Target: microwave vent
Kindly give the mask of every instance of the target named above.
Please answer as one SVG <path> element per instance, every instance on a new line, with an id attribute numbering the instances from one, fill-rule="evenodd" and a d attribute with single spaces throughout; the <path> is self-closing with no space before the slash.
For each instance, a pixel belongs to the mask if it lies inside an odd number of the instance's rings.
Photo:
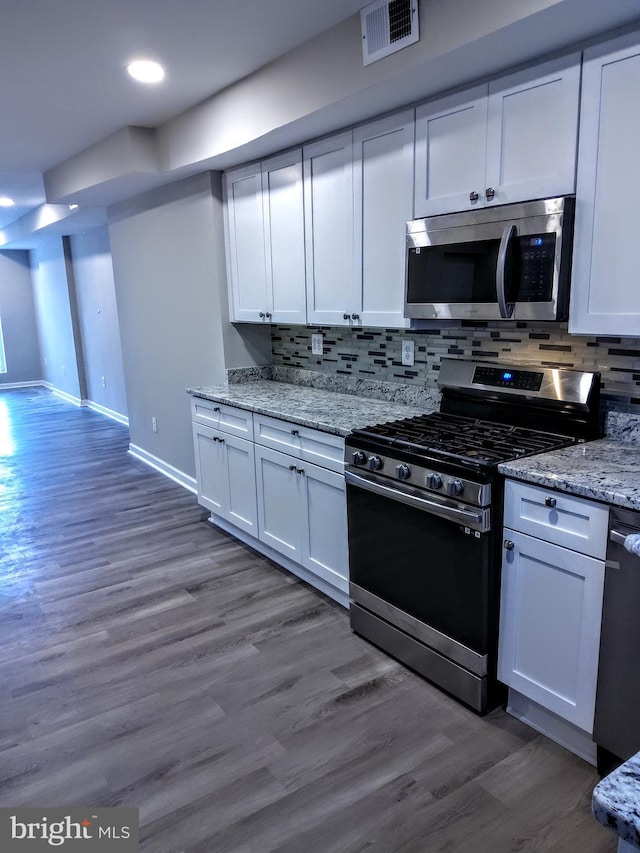
<path id="1" fill-rule="evenodd" d="M 363 65 L 367 65 L 406 47 L 419 40 L 418 15 L 418 0 L 377 0 L 361 9 L 361 18 L 363 53 Z"/>

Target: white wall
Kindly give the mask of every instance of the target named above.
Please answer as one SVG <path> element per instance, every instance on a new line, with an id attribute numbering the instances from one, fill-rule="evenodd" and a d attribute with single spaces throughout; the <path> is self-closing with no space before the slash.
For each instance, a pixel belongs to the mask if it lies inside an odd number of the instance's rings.
<path id="1" fill-rule="evenodd" d="M 108 228 L 104 227 L 70 237 L 71 254 L 75 283 L 75 289 L 82 346 L 86 384 L 85 394 L 87 400 L 126 418 L 127 408 L 121 345 Z"/>
<path id="2" fill-rule="evenodd" d="M 109 230 L 124 363 L 131 444 L 192 478 L 195 474 L 189 400 L 185 390 L 188 386 L 218 383 L 225 379 L 225 350 L 226 344 L 236 362 L 255 364 L 258 357 L 265 363 L 270 359 L 270 342 L 266 334 L 261 346 L 252 338 L 247 346 L 226 322 L 227 297 L 219 178 L 206 173 L 155 191 L 109 211 Z M 158 433 L 152 431 L 152 416 L 157 418 Z"/>
<path id="3" fill-rule="evenodd" d="M 42 379 L 42 368 L 32 287 L 29 252 L 16 250 L 0 252 L 0 313 L 4 342 L 7 372 L 0 375 L 0 385 L 5 384 L 38 381 Z"/>
<path id="4" fill-rule="evenodd" d="M 76 358 L 76 352 L 67 275 L 67 267 L 62 237 L 52 237 L 41 240 L 37 248 L 32 253 L 32 265 L 34 296 L 43 364 L 43 378 L 55 388 L 79 401 L 82 397 Z"/>

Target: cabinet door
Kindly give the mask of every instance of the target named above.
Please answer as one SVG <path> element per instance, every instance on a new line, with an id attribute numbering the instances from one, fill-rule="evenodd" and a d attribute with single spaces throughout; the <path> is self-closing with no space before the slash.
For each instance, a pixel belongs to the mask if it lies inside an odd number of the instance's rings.
<path id="1" fill-rule="evenodd" d="M 230 304 L 230 313 L 232 321 L 265 322 L 268 309 L 264 225 L 262 197 L 262 178 L 259 164 L 253 164 L 225 173 L 225 215 Z"/>
<path id="2" fill-rule="evenodd" d="M 504 537 L 515 544 L 512 550 L 504 550 L 502 573 L 498 678 L 522 694 L 590 734 L 593 726 L 604 576 L 604 562 L 505 528 Z"/>
<path id="3" fill-rule="evenodd" d="M 220 443 L 224 450 L 224 472 L 226 479 L 225 489 L 227 498 L 226 503 L 222 508 L 221 513 L 228 521 L 248 533 L 257 537 L 257 515 L 255 461 L 253 442 L 245 440 L 229 434 L 220 433 Z"/>
<path id="4" fill-rule="evenodd" d="M 412 110 L 356 129 L 354 133 L 354 163 L 355 241 L 356 273 L 361 285 L 360 310 L 362 323 L 366 326 L 381 326 L 406 327 L 410 322 L 403 317 L 405 266 L 405 244 L 406 222 L 413 218 L 414 150 L 414 115 Z"/>
<path id="5" fill-rule="evenodd" d="M 306 318 L 303 179 L 302 174 L 302 150 L 298 149 L 270 159 L 262 164 L 263 207 L 265 224 L 267 284 L 272 322 L 306 324 Z"/>
<path id="6" fill-rule="evenodd" d="M 344 325 L 353 323 L 352 314 L 359 314 L 359 296 L 354 271 L 353 233 L 354 229 L 353 190 L 352 135 L 350 131 L 304 147 L 304 183 L 307 301 L 307 322 L 330 325 Z"/>
<path id="7" fill-rule="evenodd" d="M 275 450 L 256 445 L 255 451 L 258 518 L 258 536 L 260 540 L 297 563 L 302 564 L 302 549 L 304 516 L 303 501 L 303 475 L 299 471 L 300 465 L 299 460 Z"/>
<path id="8" fill-rule="evenodd" d="M 498 204 L 570 194 L 575 191 L 575 184 L 580 76 L 580 54 L 573 54 L 500 79 L 489 84 L 485 203 Z M 491 202 L 486 199 L 486 188 L 496 191 Z"/>
<path id="9" fill-rule="evenodd" d="M 418 217 L 464 210 L 480 206 L 484 202 L 487 116 L 487 86 L 483 85 L 421 106 L 416 111 L 415 213 Z M 477 193 L 477 200 L 472 200 Z"/>
<path id="10" fill-rule="evenodd" d="M 196 475 L 198 502 L 215 514 L 223 515 L 228 502 L 225 449 L 220 439 L 221 433 L 217 430 L 198 424 L 193 424 L 193 431 Z"/>
<path id="11" fill-rule="evenodd" d="M 348 561 L 346 495 L 344 476 L 309 463 L 304 463 L 302 467 L 304 472 L 302 481 L 305 493 L 305 504 L 307 511 L 307 518 L 304 527 L 303 554 L 303 565 L 314 574 L 344 592 L 348 594 Z"/>
<path id="12" fill-rule="evenodd" d="M 576 213 L 569 331 L 576 334 L 627 335 L 638 336 L 640 328 L 640 289 L 637 285 L 638 267 L 636 248 L 638 237 L 638 199 L 640 192 L 640 169 L 637 162 L 640 143 L 640 41 L 636 33 L 586 51 L 584 57 L 580 134 L 576 197 Z"/>

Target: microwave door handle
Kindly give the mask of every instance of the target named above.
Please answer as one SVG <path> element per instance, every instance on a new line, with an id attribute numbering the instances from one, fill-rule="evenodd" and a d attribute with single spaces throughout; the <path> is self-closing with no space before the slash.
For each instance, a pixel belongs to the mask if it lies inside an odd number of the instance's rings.
<path id="1" fill-rule="evenodd" d="M 496 273 L 496 285 L 497 299 L 501 318 L 508 319 L 513 315 L 514 303 L 507 303 L 506 298 L 506 270 L 509 247 L 512 239 L 517 235 L 517 229 L 515 225 L 512 224 L 505 226 L 500 243 L 497 262 Z"/>

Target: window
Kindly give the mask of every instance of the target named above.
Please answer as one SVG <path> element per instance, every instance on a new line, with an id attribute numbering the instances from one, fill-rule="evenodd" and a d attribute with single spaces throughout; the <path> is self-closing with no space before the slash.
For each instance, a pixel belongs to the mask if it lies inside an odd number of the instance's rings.
<path id="1" fill-rule="evenodd" d="M 3 337 L 2 331 L 1 318 L 0 319 L 0 374 L 8 372 L 7 371 L 5 353 Z"/>

